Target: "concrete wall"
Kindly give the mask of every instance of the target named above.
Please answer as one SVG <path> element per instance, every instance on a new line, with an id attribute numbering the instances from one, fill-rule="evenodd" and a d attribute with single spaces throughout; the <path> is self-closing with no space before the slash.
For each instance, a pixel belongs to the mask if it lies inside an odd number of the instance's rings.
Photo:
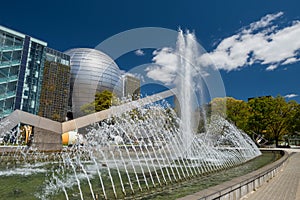
<path id="1" fill-rule="evenodd" d="M 36 127 L 34 127 L 34 136 L 32 144 L 32 148 L 35 148 L 40 151 L 58 151 L 62 150 L 62 138 L 61 134 L 47 130 Z"/>
<path id="2" fill-rule="evenodd" d="M 247 194 L 255 190 L 274 177 L 281 169 L 285 164 L 289 156 L 287 152 L 282 151 L 283 156 L 278 160 L 272 163 L 253 172 L 240 177 L 238 177 L 230 181 L 225 182 L 219 185 L 211 187 L 193 194 L 180 198 L 180 200 L 211 200 L 215 199 L 220 200 L 237 200 L 241 198 Z"/>

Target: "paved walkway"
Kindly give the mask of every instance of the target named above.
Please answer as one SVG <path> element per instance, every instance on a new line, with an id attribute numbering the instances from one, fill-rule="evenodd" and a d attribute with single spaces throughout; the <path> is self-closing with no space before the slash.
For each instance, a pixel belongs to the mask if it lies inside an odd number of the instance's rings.
<path id="1" fill-rule="evenodd" d="M 243 197 L 242 200 L 300 200 L 300 154 L 299 150 L 289 150 L 289 152 L 294 152 L 289 159 L 285 166 L 283 167 L 281 172 L 276 175 L 273 179 L 263 185 L 255 191 Z"/>

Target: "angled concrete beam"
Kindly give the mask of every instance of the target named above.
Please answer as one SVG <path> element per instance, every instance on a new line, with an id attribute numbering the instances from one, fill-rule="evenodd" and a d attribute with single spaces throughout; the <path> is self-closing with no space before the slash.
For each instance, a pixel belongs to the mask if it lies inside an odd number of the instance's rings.
<path id="1" fill-rule="evenodd" d="M 167 98 L 174 95 L 177 91 L 173 89 L 172 90 L 168 90 L 160 93 L 149 96 L 138 100 L 126 103 L 118 106 L 114 106 L 109 109 L 94 113 L 81 117 L 65 122 L 62 123 L 62 133 L 81 128 L 100 121 L 104 120 L 113 116 L 120 115 L 135 108 L 144 106 L 151 103 Z"/>
<path id="2" fill-rule="evenodd" d="M 144 106 L 151 103 L 167 98 L 176 94 L 176 90 L 173 89 L 156 94 L 134 101 L 130 102 L 117 106 L 112 107 L 112 108 L 91 114 L 68 121 L 62 123 L 58 122 L 42 117 L 22 111 L 16 110 L 7 117 L 0 122 L 0 132 L 4 133 L 12 129 L 20 123 L 26 124 L 46 130 L 61 134 L 73 130 L 78 129 L 114 116 L 119 115 L 123 113 L 131 110 L 135 108 Z"/>
<path id="3" fill-rule="evenodd" d="M 42 117 L 26 112 L 19 110 L 15 110 L 15 111 L 5 118 L 0 122 L 2 126 L 0 126 L 0 131 L 3 133 L 10 131 L 20 123 L 27 124 L 32 126 L 37 127 L 54 132 L 59 133 L 61 133 L 61 123 Z"/>

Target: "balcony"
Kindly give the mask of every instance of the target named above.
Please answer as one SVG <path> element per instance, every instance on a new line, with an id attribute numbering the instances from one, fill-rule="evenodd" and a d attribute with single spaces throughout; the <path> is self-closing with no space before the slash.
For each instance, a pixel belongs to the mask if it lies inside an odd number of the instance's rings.
<path id="1" fill-rule="evenodd" d="M 16 75 L 8 77 L 0 78 L 0 84 L 3 83 L 14 82 L 18 80 L 18 75 Z"/>
<path id="2" fill-rule="evenodd" d="M 16 96 L 16 92 L 15 91 L 11 91 L 3 94 L 0 94 L 0 101 L 6 99 L 12 98 Z"/>
<path id="3" fill-rule="evenodd" d="M 19 61 L 6 61 L 8 62 L 4 62 L 0 63 L 0 69 L 3 68 L 14 66 L 19 65 L 22 63 Z"/>
<path id="4" fill-rule="evenodd" d="M 22 50 L 23 48 L 23 46 L 0 46 L 0 51 L 6 52 L 7 51 L 13 51 Z"/>

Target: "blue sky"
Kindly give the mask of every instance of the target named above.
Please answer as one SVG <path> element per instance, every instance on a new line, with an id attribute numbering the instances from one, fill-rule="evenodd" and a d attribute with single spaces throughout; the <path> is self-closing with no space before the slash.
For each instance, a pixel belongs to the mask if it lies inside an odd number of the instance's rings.
<path id="1" fill-rule="evenodd" d="M 193 1 L 189 0 L 181 1 L 134 1 L 102 1 L 94 0 L 90 1 L 62 0 L 42 1 L 21 1 L 17 3 L 13 1 L 5 1 L 1 3 L 0 24 L 48 42 L 48 46 L 63 51 L 76 47 L 88 47 L 93 48 L 109 37 L 126 30 L 142 27 L 161 27 L 176 30 L 180 27 L 184 30 L 188 29 L 194 31 L 198 41 L 207 51 L 207 55 L 217 66 L 221 73 L 225 86 L 227 96 L 245 100 L 249 97 L 268 95 L 289 95 L 287 99 L 293 99 L 300 102 L 300 81 L 299 77 L 300 71 L 300 43 L 300 14 L 299 10 L 300 2 L 296 0 L 286 1 L 261 1 L 257 0 L 247 1 Z M 136 56 L 134 52 L 117 60 L 117 63 L 121 69 L 126 70 L 143 63 L 151 62 L 153 58 L 152 50 L 145 49 L 143 56 Z M 203 57 L 203 63 L 211 62 Z"/>

